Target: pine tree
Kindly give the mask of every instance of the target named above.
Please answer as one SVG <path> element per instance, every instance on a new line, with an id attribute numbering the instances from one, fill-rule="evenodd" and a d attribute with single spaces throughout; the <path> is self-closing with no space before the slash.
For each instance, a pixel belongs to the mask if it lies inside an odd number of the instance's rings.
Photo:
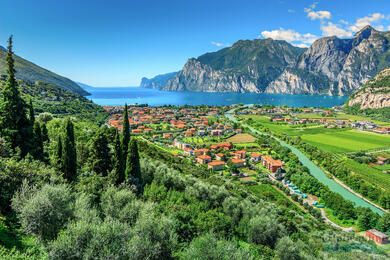
<path id="1" fill-rule="evenodd" d="M 134 137 L 130 139 L 128 150 L 128 155 L 126 165 L 126 169 L 125 173 L 127 181 L 128 180 L 130 180 L 137 185 L 138 183 L 141 187 L 143 183 L 143 182 L 141 174 L 140 163 L 139 159 L 138 146 L 135 138 Z"/>
<path id="2" fill-rule="evenodd" d="M 128 116 L 128 108 L 127 104 L 125 104 L 123 116 L 123 125 L 122 142 L 122 146 L 123 158 L 124 164 L 126 164 L 128 149 L 128 147 L 130 139 L 130 130 Z"/>
<path id="3" fill-rule="evenodd" d="M 124 163 L 123 158 L 122 148 L 120 140 L 120 136 L 117 130 L 115 136 L 114 153 L 115 151 L 114 158 L 114 168 L 112 172 L 111 173 L 110 180 L 111 178 L 112 182 L 118 185 L 124 182 L 126 178 L 125 175 Z"/>
<path id="4" fill-rule="evenodd" d="M 63 171 L 63 147 L 62 143 L 61 136 L 58 136 L 57 144 L 56 157 L 56 165 L 55 165 L 62 173 Z"/>
<path id="5" fill-rule="evenodd" d="M 35 159 L 43 159 L 44 150 L 43 149 L 43 142 L 40 125 L 38 121 L 35 121 L 33 126 L 34 138 L 34 152 L 33 154 Z"/>
<path id="6" fill-rule="evenodd" d="M 8 53 L 7 54 L 6 61 L 8 66 L 7 70 L 8 76 L 7 81 L 2 90 L 2 98 L 0 104 L 0 136 L 6 140 L 8 146 L 15 152 L 19 148 L 21 153 L 20 154 L 23 158 L 27 153 L 31 152 L 33 138 L 32 127 L 26 115 L 27 106 L 24 100 L 21 98 L 16 79 L 12 46 L 12 35 L 9 39 Z"/>
<path id="7" fill-rule="evenodd" d="M 108 172 L 109 172 L 111 163 L 110 150 L 108 146 L 108 142 L 107 137 L 103 130 L 104 129 L 99 129 L 99 130 L 93 138 L 93 141 L 91 146 L 90 161 L 92 170 L 96 173 L 102 174 L 103 176 L 107 176 Z"/>
<path id="8" fill-rule="evenodd" d="M 77 157 L 75 145 L 74 134 L 74 129 L 73 124 L 70 119 L 71 118 L 67 118 L 65 125 L 65 137 L 63 149 L 63 168 L 64 178 L 71 182 L 76 179 L 77 167 Z"/>

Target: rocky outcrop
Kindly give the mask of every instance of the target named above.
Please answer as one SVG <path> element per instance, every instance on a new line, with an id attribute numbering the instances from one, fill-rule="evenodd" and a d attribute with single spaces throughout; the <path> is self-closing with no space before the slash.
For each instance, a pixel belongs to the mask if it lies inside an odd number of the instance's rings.
<path id="1" fill-rule="evenodd" d="M 164 86 L 163 90 L 178 91 L 210 92 L 238 92 L 242 93 L 246 92 L 259 93 L 260 91 L 252 81 L 244 76 L 229 73 L 219 70 L 215 70 L 210 66 L 201 63 L 195 59 L 189 59 L 181 71 Z"/>
<path id="2" fill-rule="evenodd" d="M 147 88 L 158 89 L 162 89 L 167 83 L 167 82 L 177 74 L 177 72 L 173 72 L 171 73 L 161 74 L 154 77 L 150 79 L 145 77 L 144 76 L 141 80 L 140 87 Z"/>
<path id="3" fill-rule="evenodd" d="M 214 53 L 208 53 L 195 59 L 189 59 L 181 71 L 168 81 L 162 90 L 184 91 L 231 92 L 257 92 L 292 94 L 311 94 L 348 95 L 354 90 L 360 87 L 381 70 L 390 65 L 390 53 L 389 46 L 390 32 L 381 32 L 374 30 L 371 26 L 366 26 L 351 39 L 340 39 L 334 36 L 321 38 L 314 42 L 309 49 L 299 49 L 283 41 L 275 41 L 271 39 L 248 41 L 239 41 L 230 48 L 226 48 Z"/>
<path id="4" fill-rule="evenodd" d="M 352 106 L 359 105 L 361 109 L 377 109 L 381 108 L 390 107 L 390 68 L 389 68 L 382 71 L 375 76 L 375 78 L 369 81 L 362 87 L 353 93 L 348 100 L 347 103 L 348 106 Z"/>
<path id="5" fill-rule="evenodd" d="M 319 90 L 315 86 L 315 85 L 310 82 L 308 82 L 303 78 L 293 73 L 286 70 L 276 80 L 272 82 L 268 86 L 265 90 L 264 93 L 281 94 L 321 94 Z"/>

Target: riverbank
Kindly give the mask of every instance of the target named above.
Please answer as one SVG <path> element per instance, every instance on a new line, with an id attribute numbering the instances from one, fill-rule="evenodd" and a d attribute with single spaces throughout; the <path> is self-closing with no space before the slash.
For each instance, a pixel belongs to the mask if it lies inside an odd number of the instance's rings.
<path id="1" fill-rule="evenodd" d="M 311 175 L 325 185 L 332 191 L 341 195 L 343 198 L 352 202 L 357 206 L 367 207 L 381 215 L 385 212 L 381 208 L 376 207 L 374 203 L 369 203 L 364 199 L 349 190 L 339 183 L 325 175 L 325 172 L 316 165 L 303 153 L 294 147 L 286 143 L 271 135 L 262 132 L 246 124 L 242 123 L 240 124 L 253 132 L 258 134 L 267 135 L 273 138 L 279 142 L 283 146 L 287 147 L 298 157 L 300 162 L 310 170 Z M 236 123 L 240 122 L 231 115 L 235 109 L 233 109 L 224 114 L 228 119 Z"/>

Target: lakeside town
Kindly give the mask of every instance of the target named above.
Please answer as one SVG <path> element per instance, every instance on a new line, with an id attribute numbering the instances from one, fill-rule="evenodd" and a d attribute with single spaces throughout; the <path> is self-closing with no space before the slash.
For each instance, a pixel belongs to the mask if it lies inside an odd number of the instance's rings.
<path id="1" fill-rule="evenodd" d="M 390 127 L 381 125 L 368 120 L 345 119 L 335 116 L 342 112 L 338 106 L 331 109 L 305 108 L 293 108 L 268 106 L 264 107 L 260 106 L 248 107 L 237 105 L 214 107 L 210 106 L 188 107 L 152 107 L 141 105 L 128 107 L 128 117 L 131 133 L 142 138 L 177 157 L 190 159 L 195 165 L 209 169 L 209 171 L 242 183 L 244 185 L 253 185 L 266 176 L 272 181 L 279 183 L 281 189 L 296 201 L 300 201 L 320 210 L 323 220 L 346 231 L 352 231 L 352 228 L 343 228 L 334 223 L 326 217 L 324 201 L 312 194 L 306 194 L 290 181 L 284 178 L 286 172 L 284 168 L 285 164 L 277 153 L 260 142 L 257 136 L 244 127 L 227 119 L 224 115 L 227 111 L 235 109 L 234 115 L 244 122 L 250 122 L 254 120 L 249 116 L 265 116 L 270 123 L 278 125 L 288 126 L 294 129 L 298 126 L 308 128 L 342 129 L 347 128 L 356 131 L 386 135 L 390 133 Z M 122 130 L 123 114 L 124 107 L 118 106 L 104 106 L 103 108 L 111 114 L 107 125 Z M 382 244 L 387 243 L 388 236 L 374 229 L 366 231 L 366 237 Z M 374 161 L 369 163 L 372 166 L 388 164 L 388 157 L 378 156 Z"/>

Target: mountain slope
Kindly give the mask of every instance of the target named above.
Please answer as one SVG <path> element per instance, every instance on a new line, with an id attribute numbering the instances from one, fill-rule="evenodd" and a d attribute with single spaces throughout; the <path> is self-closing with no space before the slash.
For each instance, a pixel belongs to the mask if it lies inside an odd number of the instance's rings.
<path id="1" fill-rule="evenodd" d="M 367 25 L 351 39 L 340 39 L 336 37 L 326 37 L 316 40 L 309 49 L 297 48 L 286 42 L 269 39 L 239 41 L 232 46 L 213 53 L 207 53 L 195 59 L 189 59 L 180 72 L 164 86 L 163 90 L 222 92 L 256 92 L 292 94 L 314 94 L 347 95 L 362 85 L 384 68 L 390 66 L 390 32 L 380 32 Z"/>
<path id="2" fill-rule="evenodd" d="M 31 99 L 33 103 L 34 109 L 37 114 L 44 112 L 48 112 L 58 117 L 75 116 L 73 117 L 89 120 L 100 124 L 104 123 L 108 115 L 106 111 L 100 106 L 87 99 L 87 98 L 79 94 L 69 91 L 63 89 L 41 81 L 37 81 L 33 82 L 29 81 L 18 80 L 18 84 L 20 92 L 24 100 L 28 102 Z M 1 95 L 1 90 L 7 79 L 7 75 L 0 75 L 0 97 Z"/>
<path id="3" fill-rule="evenodd" d="M 172 73 L 161 74 L 149 79 L 150 78 L 143 77 L 141 80 L 140 87 L 147 88 L 160 89 L 164 87 L 170 79 L 171 79 L 178 73 L 176 72 L 170 72 Z"/>
<path id="4" fill-rule="evenodd" d="M 347 101 L 346 104 L 351 107 L 356 105 L 360 107 L 360 109 L 378 109 L 383 108 L 390 107 L 390 68 L 388 68 L 383 70 L 379 73 L 372 79 L 367 82 L 367 83 L 357 90 L 353 92 Z"/>
<path id="5" fill-rule="evenodd" d="M 83 89 L 78 85 L 74 82 L 67 78 L 63 77 L 43 68 L 36 65 L 20 57 L 15 55 L 15 67 L 17 72 L 16 75 L 18 79 L 33 82 L 37 81 L 42 81 L 69 91 L 82 95 L 88 95 L 89 93 Z M 5 74 L 7 66 L 6 65 L 6 49 L 2 47 L 0 49 L 0 74 Z"/>
<path id="6" fill-rule="evenodd" d="M 258 39 L 252 41 L 246 40 L 237 42 L 231 47 L 212 53 L 207 53 L 195 59 L 189 59 L 180 72 L 164 86 L 163 90 L 178 90 L 218 92 L 263 92 L 267 85 L 281 74 L 285 67 L 294 65 L 299 54 L 305 50 L 293 46 L 284 41 L 277 41 L 270 39 Z"/>

